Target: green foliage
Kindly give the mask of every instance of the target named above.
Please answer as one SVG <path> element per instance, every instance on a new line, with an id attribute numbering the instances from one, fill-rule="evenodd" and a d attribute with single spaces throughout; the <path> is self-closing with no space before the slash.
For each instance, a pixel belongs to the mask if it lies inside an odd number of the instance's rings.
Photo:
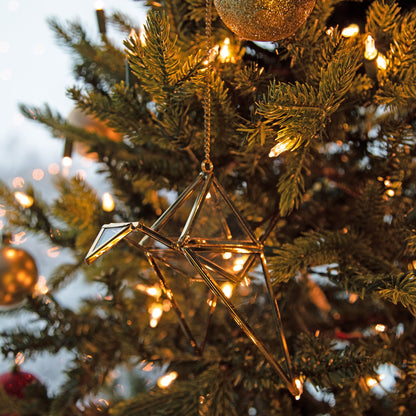
<path id="1" fill-rule="evenodd" d="M 93 43 L 79 22 L 62 24 L 51 19 L 50 25 L 59 42 L 73 54 L 76 85 L 66 91 L 76 109 L 119 134 L 115 141 L 104 131 L 88 130 L 73 124 L 48 105 L 42 107 L 20 106 L 24 116 L 46 127 L 54 138 L 82 144 L 96 158 L 100 171 L 111 187 L 117 205 L 112 213 L 102 211 L 98 192 L 86 182 L 72 177 L 56 179 L 57 197 L 45 199 L 38 188 L 30 185 L 21 190 L 35 199 L 32 207 L 22 208 L 6 180 L 0 183 L 0 213 L 10 231 L 34 234 L 70 255 L 48 277 L 49 294 L 32 296 L 16 309 L 1 312 L 5 317 L 26 314 L 27 324 L 0 332 L 5 357 L 23 353 L 28 361 L 39 354 L 69 351 L 72 357 L 65 370 L 65 380 L 52 395 L 37 397 L 36 414 L 63 416 L 117 415 L 222 416 L 246 415 L 255 408 L 258 415 L 410 415 L 414 412 L 416 327 L 415 255 L 416 251 L 416 131 L 415 116 L 416 10 L 402 10 L 395 1 L 352 2 L 318 0 L 311 15 L 295 34 L 273 46 L 237 39 L 213 11 L 213 44 L 222 49 L 227 36 L 232 59 L 213 56 L 211 77 L 212 115 L 211 156 L 218 179 L 259 237 L 265 232 L 265 250 L 295 374 L 305 380 L 305 390 L 299 401 L 291 397 L 253 343 L 239 329 L 219 304 L 212 318 L 203 357 L 196 357 L 165 295 L 151 296 L 145 290 L 158 284 L 144 253 L 121 243 L 87 269 L 82 260 L 103 223 L 140 221 L 150 226 L 199 171 L 204 152 L 205 45 L 204 0 L 149 0 L 144 43 L 129 31 L 137 25 L 119 12 L 107 19 L 125 35 L 124 51 L 105 36 Z M 249 314 L 253 327 L 260 330 L 272 353 L 280 351 L 274 328 L 262 324 L 268 318 L 261 286 L 254 280 L 235 288 L 232 300 Z M 208 311 L 203 283 L 176 281 L 186 289 L 175 295 L 198 322 Z M 98 297 L 81 294 L 79 302 L 73 309 L 60 305 L 59 290 L 81 276 L 101 290 Z M 342 34 L 343 16 L 335 28 L 328 25 L 346 3 L 353 3 L 365 25 L 365 32 L 347 40 Z M 377 395 L 365 382 L 369 376 L 376 378 L 381 365 L 395 370 L 394 388 Z M 0 413 L 34 414 L 29 400 L 15 401 L 0 391 Z M 368 32 L 375 38 L 377 50 L 388 58 L 385 70 L 364 58 L 364 44 Z M 179 377 L 165 390 L 154 383 L 159 371 L 176 371 Z M 156 302 L 166 308 L 156 327 L 149 326 L 149 312 Z M 139 383 L 120 381 L 116 375 L 127 373 Z M 282 152 L 274 159 L 267 156 L 276 143 Z M 125 81 L 126 53 L 132 75 Z M 129 384 L 124 392 L 115 387 L 122 382 Z M 153 372 L 139 371 L 153 366 Z"/>

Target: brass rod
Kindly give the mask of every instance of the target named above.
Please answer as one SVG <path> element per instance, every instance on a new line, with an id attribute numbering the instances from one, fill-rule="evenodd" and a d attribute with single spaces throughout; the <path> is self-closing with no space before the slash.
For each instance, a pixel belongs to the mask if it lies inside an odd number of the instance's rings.
<path id="1" fill-rule="evenodd" d="M 165 294 L 169 300 L 179 320 L 180 325 L 183 331 L 188 338 L 195 352 L 198 356 L 202 356 L 202 351 L 200 347 L 199 347 L 195 338 L 185 319 L 185 317 L 182 311 L 177 303 L 169 286 L 163 274 L 154 260 L 152 256 L 149 253 L 145 253 L 152 267 L 159 279 L 161 283 L 162 289 Z"/>
<path id="2" fill-rule="evenodd" d="M 202 205 L 205 199 L 212 181 L 213 176 L 212 172 L 205 175 L 205 180 L 202 188 L 197 198 L 194 203 L 185 225 L 179 238 L 177 243 L 181 244 L 184 242 L 191 232 L 193 227 L 202 207 Z"/>
<path id="3" fill-rule="evenodd" d="M 292 381 L 293 379 L 291 368 L 291 361 L 286 340 L 283 331 L 283 326 L 282 322 L 279 308 L 277 302 L 274 295 L 270 277 L 265 259 L 264 254 L 261 254 L 260 257 L 268 295 L 271 303 L 272 304 L 273 316 L 277 331 L 279 335 L 279 338 L 282 350 L 285 356 L 286 371 Z"/>
<path id="4" fill-rule="evenodd" d="M 262 353 L 271 366 L 279 376 L 289 391 L 296 397 L 299 393 L 299 392 L 292 379 L 288 377 L 282 368 L 261 340 L 256 335 L 251 328 L 238 311 L 225 295 L 219 285 L 209 275 L 204 269 L 202 265 L 190 250 L 183 248 L 182 250 L 185 256 L 188 260 L 198 271 L 212 292 L 222 301 L 237 324 Z"/>

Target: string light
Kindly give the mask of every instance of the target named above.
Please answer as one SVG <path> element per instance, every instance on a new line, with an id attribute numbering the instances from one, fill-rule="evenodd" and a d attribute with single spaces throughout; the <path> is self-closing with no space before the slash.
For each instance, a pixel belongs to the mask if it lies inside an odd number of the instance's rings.
<path id="1" fill-rule="evenodd" d="M 300 379 L 298 378 L 297 377 L 294 381 L 297 388 L 299 392 L 299 394 L 294 397 L 296 398 L 294 399 L 299 400 L 302 394 L 303 390 L 303 385 Z"/>
<path id="2" fill-rule="evenodd" d="M 227 298 L 230 298 L 232 294 L 233 290 L 233 286 L 229 283 L 224 283 L 221 287 L 222 290 L 224 294 Z"/>
<path id="3" fill-rule="evenodd" d="M 234 263 L 233 270 L 234 272 L 238 272 L 242 270 L 245 262 L 245 260 L 241 258 L 237 259 L 236 259 Z"/>
<path id="4" fill-rule="evenodd" d="M 378 68 L 382 70 L 386 70 L 388 61 L 387 62 L 387 58 L 382 54 L 380 53 L 379 52 L 376 60 L 376 64 Z"/>
<path id="5" fill-rule="evenodd" d="M 22 232 L 16 233 L 14 234 L 12 238 L 12 244 L 14 245 L 18 245 L 22 244 L 27 241 L 27 237 L 25 232 L 24 231 L 20 231 Z"/>
<path id="6" fill-rule="evenodd" d="M 382 324 L 378 324 L 375 326 L 375 330 L 378 332 L 384 332 L 386 330 L 386 326 Z"/>
<path id="7" fill-rule="evenodd" d="M 13 186 L 15 189 L 20 188 L 20 189 L 24 187 L 23 186 L 25 182 L 23 178 L 21 177 L 15 177 L 12 182 Z"/>
<path id="8" fill-rule="evenodd" d="M 377 56 L 378 52 L 375 46 L 375 41 L 373 37 L 369 34 L 368 34 L 365 41 L 365 50 L 364 55 L 365 59 L 370 60 L 374 60 Z"/>
<path id="9" fill-rule="evenodd" d="M 59 165 L 56 163 L 52 163 L 48 166 L 48 170 L 49 174 L 53 175 L 57 175 L 59 173 L 60 169 Z"/>
<path id="10" fill-rule="evenodd" d="M 68 168 L 72 166 L 72 158 L 68 156 L 66 156 L 62 158 L 62 166 L 66 168 Z"/>
<path id="11" fill-rule="evenodd" d="M 233 60 L 229 45 L 230 45 L 230 40 L 227 36 L 227 38 L 225 38 L 223 43 L 220 49 L 219 58 L 221 62 L 233 62 Z"/>
<path id="12" fill-rule="evenodd" d="M 163 376 L 158 379 L 157 384 L 160 388 L 166 388 L 176 379 L 178 375 L 177 372 L 173 371 Z"/>
<path id="13" fill-rule="evenodd" d="M 30 196 L 25 194 L 25 193 L 18 191 L 17 190 L 14 194 L 15 197 L 19 204 L 24 208 L 28 208 L 32 206 L 33 205 L 34 201 L 33 197 Z"/>
<path id="14" fill-rule="evenodd" d="M 44 276 L 40 275 L 34 289 L 34 293 L 36 296 L 41 295 L 45 295 L 49 292 L 49 288 L 48 288 L 46 279 Z"/>
<path id="15" fill-rule="evenodd" d="M 115 203 L 110 193 L 106 192 L 105 192 L 102 197 L 102 209 L 107 212 L 109 212 L 113 211 L 115 207 Z"/>
<path id="16" fill-rule="evenodd" d="M 44 171 L 41 169 L 34 169 L 32 173 L 32 178 L 37 181 L 39 181 L 43 179 L 44 177 Z"/>
<path id="17" fill-rule="evenodd" d="M 59 256 L 60 254 L 58 245 L 47 250 L 47 255 L 52 258 L 55 258 Z"/>
<path id="18" fill-rule="evenodd" d="M 342 31 L 342 36 L 347 37 L 353 37 L 358 35 L 360 30 L 359 31 L 359 26 L 356 24 L 350 24 L 349 26 L 345 27 Z"/>
<path id="19" fill-rule="evenodd" d="M 155 319 L 160 319 L 163 313 L 163 309 L 162 305 L 155 303 L 154 303 L 150 306 L 149 310 L 149 314 L 150 312 L 152 318 Z"/>
<path id="20" fill-rule="evenodd" d="M 24 353 L 18 352 L 15 357 L 15 364 L 18 366 L 20 366 L 24 363 L 25 359 L 25 358 L 23 354 Z"/>
<path id="21" fill-rule="evenodd" d="M 289 150 L 290 146 L 290 142 L 288 141 L 284 142 L 280 142 L 275 145 L 270 151 L 268 156 L 271 158 L 276 157 L 288 150 Z"/>
<path id="22" fill-rule="evenodd" d="M 377 379 L 371 377 L 367 377 L 366 379 L 366 383 L 368 387 L 373 388 L 378 383 Z"/>
<path id="23" fill-rule="evenodd" d="M 161 295 L 161 290 L 159 286 L 154 286 L 146 289 L 146 293 L 151 296 L 159 298 Z"/>

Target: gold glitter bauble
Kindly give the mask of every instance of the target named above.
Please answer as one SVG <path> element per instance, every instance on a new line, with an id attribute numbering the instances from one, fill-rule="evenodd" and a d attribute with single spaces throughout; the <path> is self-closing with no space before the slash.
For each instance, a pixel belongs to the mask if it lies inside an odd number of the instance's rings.
<path id="1" fill-rule="evenodd" d="M 13 306 L 25 300 L 27 296 L 32 294 L 38 279 L 38 274 L 36 265 L 34 260 L 26 251 L 8 246 L 5 246 L 0 249 L 0 306 Z"/>
<path id="2" fill-rule="evenodd" d="M 304 23 L 314 7 L 316 0 L 213 0 L 219 15 L 225 24 L 237 35 L 243 39 L 258 41 L 274 41 L 286 38 L 292 34 Z"/>

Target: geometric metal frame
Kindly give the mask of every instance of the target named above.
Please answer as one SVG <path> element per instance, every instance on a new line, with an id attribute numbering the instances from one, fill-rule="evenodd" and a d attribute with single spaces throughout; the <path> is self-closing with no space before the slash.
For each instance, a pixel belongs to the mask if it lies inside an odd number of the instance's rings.
<path id="1" fill-rule="evenodd" d="M 197 354 L 201 355 L 205 344 L 206 334 L 203 342 L 198 344 L 192 332 L 158 263 L 161 258 L 153 243 L 185 258 L 209 289 L 213 297 L 208 318 L 209 323 L 214 311 L 217 298 L 221 301 L 236 323 L 263 355 L 269 364 L 282 380 L 288 390 L 295 396 L 299 396 L 300 392 L 292 375 L 291 362 L 283 329 L 279 308 L 274 295 L 263 249 L 263 243 L 254 234 L 212 172 L 201 172 L 192 184 L 182 192 L 172 205 L 162 214 L 152 226 L 148 227 L 140 222 L 106 224 L 100 230 L 85 259 L 88 265 L 124 239 L 130 244 L 143 251 L 160 282 L 163 291 L 170 301 L 185 334 Z M 283 369 L 273 355 L 224 292 L 213 274 L 233 283 L 241 281 L 256 261 L 260 263 L 268 298 L 272 308 L 273 320 L 284 357 L 285 365 Z M 222 222 L 227 237 L 220 240 L 213 238 L 195 238 L 192 233 L 204 204 L 211 192 L 215 192 L 232 213 L 233 219 L 248 237 L 243 241 L 233 239 L 232 233 L 227 227 L 227 222 L 219 212 L 218 217 Z M 173 237 L 164 233 L 164 227 L 186 201 L 193 197 L 194 201 L 186 222 L 178 236 Z M 207 252 L 244 254 L 244 263 L 238 272 L 228 270 L 203 255 Z"/>

